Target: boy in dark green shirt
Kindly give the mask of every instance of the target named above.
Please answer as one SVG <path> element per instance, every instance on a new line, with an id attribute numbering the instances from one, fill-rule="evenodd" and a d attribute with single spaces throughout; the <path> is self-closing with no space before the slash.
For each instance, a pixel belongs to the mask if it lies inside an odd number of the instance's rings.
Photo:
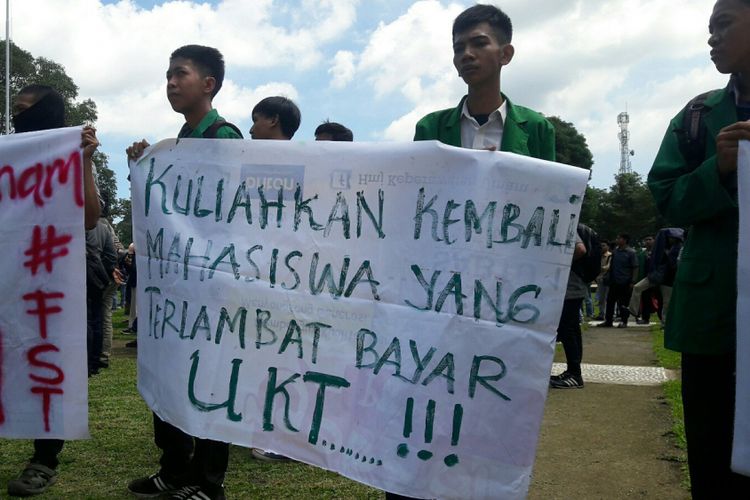
<path id="1" fill-rule="evenodd" d="M 184 500 L 200 499 L 225 500 L 223 483 L 228 463 L 229 444 L 222 442 L 190 436 L 176 427 L 162 420 L 154 413 L 154 437 L 156 445 L 161 449 L 160 470 L 151 476 L 134 480 L 127 486 L 130 493 L 142 498 L 167 496 Z M 186 122 L 178 133 L 178 138 L 243 138 L 235 126 L 223 120 L 212 106 L 212 100 L 221 88 L 224 76 L 224 63 L 222 54 L 214 48 L 188 44 L 172 52 L 167 73 L 167 97 L 174 111 L 184 115 Z M 143 140 L 127 148 L 128 158 L 135 160 L 141 156 L 148 143 Z"/>

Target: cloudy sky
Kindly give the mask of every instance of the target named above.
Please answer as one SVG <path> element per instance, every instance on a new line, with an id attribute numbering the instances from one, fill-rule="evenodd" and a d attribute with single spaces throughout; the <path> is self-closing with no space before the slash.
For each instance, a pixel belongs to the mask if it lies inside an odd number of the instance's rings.
<path id="1" fill-rule="evenodd" d="M 200 1 L 115 0 L 11 0 L 11 39 L 26 51 L 60 62 L 80 88 L 80 98 L 92 98 L 99 106 L 98 135 L 116 173 L 121 196 L 127 196 L 125 146 L 142 137 L 152 142 L 175 135 L 183 122 L 166 101 L 164 76 L 172 49 L 193 42 L 220 48 L 227 62 L 227 78 L 214 104 L 225 118 L 247 131 L 251 125 L 250 112 L 257 100 L 270 95 L 285 95 L 295 100 L 302 110 L 302 124 L 294 140 L 312 140 L 315 127 L 326 118 L 348 125 L 360 141 L 411 141 L 416 120 L 431 110 L 455 106 L 466 89 L 452 66 L 451 22 L 471 2 L 439 0 L 210 0 Z M 508 0 L 498 3 L 513 19 L 515 58 L 502 74 L 502 89 L 515 102 L 573 123 L 586 137 L 595 159 L 591 185 L 608 188 L 619 167 L 618 114 L 628 109 L 630 123 L 633 169 L 645 176 L 670 118 L 695 94 L 725 85 L 726 77 L 716 72 L 708 57 L 707 24 L 713 1 L 697 0 Z"/>

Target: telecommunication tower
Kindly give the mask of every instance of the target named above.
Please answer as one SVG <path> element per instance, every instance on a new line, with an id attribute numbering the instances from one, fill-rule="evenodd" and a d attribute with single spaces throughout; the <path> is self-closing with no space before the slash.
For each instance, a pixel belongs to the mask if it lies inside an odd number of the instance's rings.
<path id="1" fill-rule="evenodd" d="M 618 136 L 620 143 L 620 164 L 619 173 L 621 174 L 633 172 L 632 171 L 630 156 L 634 156 L 634 151 L 629 148 L 629 133 L 628 129 L 629 117 L 627 111 L 620 113 L 617 118 L 618 125 L 620 129 Z"/>

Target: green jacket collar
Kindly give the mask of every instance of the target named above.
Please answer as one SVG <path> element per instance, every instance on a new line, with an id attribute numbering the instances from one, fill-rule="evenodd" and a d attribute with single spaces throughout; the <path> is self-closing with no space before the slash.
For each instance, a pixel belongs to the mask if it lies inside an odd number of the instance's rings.
<path id="1" fill-rule="evenodd" d="M 507 104 L 507 111 L 503 127 L 503 134 L 501 147 L 501 151 L 508 151 L 515 152 L 528 151 L 528 134 L 525 128 L 527 119 L 519 113 L 508 97 L 501 93 Z M 458 106 L 451 111 L 449 118 L 446 122 L 446 128 L 448 143 L 461 146 L 461 129 L 460 125 L 463 106 L 467 96 L 464 96 L 459 103 Z"/>
<path id="2" fill-rule="evenodd" d="M 202 137 L 204 132 L 216 121 L 220 118 L 217 109 L 211 109 L 201 120 L 195 129 L 191 129 L 187 123 L 184 124 L 178 135 L 178 138 L 186 138 L 184 137 L 198 138 Z"/>

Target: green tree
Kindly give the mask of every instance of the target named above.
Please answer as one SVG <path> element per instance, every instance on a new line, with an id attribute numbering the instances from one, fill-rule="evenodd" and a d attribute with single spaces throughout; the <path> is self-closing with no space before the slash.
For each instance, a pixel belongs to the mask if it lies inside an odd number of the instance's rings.
<path id="1" fill-rule="evenodd" d="M 558 117 L 553 116 L 548 118 L 555 128 L 555 142 L 556 158 L 558 162 L 590 170 L 593 166 L 593 156 L 588 146 L 585 138 L 574 126 L 571 122 L 564 121 Z M 606 198 L 606 191 L 588 186 L 586 190 L 579 219 L 583 223 L 591 227 L 600 234 L 600 212 L 602 204 Z"/>
<path id="2" fill-rule="evenodd" d="M 590 170 L 594 164 L 592 154 L 587 144 L 585 137 L 576 129 L 572 123 L 563 120 L 556 116 L 547 117 L 555 128 L 555 143 L 556 161 L 562 163 Z"/>
<path id="3" fill-rule="evenodd" d="M 584 223 L 592 228 L 601 236 L 606 232 L 603 220 L 606 213 L 609 208 L 608 191 L 604 189 L 587 186 L 580 214 L 580 220 Z"/>
<path id="4" fill-rule="evenodd" d="M 39 84 L 48 85 L 56 89 L 65 98 L 67 125 L 93 124 L 97 118 L 96 104 L 90 98 L 77 103 L 78 87 L 71 78 L 67 75 L 63 66 L 51 60 L 41 57 L 36 57 L 11 42 L 10 88 L 11 98 L 27 85 L 32 84 Z M 5 58 L 0 56 L 0 104 L 5 102 Z M 0 41 L 0 53 L 5 53 L 5 41 Z M 3 104 L 1 114 L 5 125 L 5 109 Z"/>
<path id="5" fill-rule="evenodd" d="M 133 241 L 132 226 L 132 208 L 130 199 L 123 198 L 119 200 L 119 214 L 120 220 L 114 224 L 115 231 L 120 241 L 125 248 Z"/>
<path id="6" fill-rule="evenodd" d="M 99 189 L 100 195 L 107 209 L 104 214 L 112 224 L 113 218 L 120 217 L 120 200 L 117 199 L 117 193 L 116 176 L 113 170 L 108 167 L 108 157 L 103 153 L 98 151 L 94 153 L 93 160 L 96 167 L 96 179 Z"/>
<path id="7" fill-rule="evenodd" d="M 618 233 L 629 233 L 633 239 L 639 239 L 646 235 L 653 235 L 660 228 L 666 225 L 665 221 L 659 214 L 652 196 L 646 184 L 638 173 L 633 173 L 616 174 L 615 182 L 610 188 L 605 200 L 600 207 L 600 219 L 601 229 L 599 233 L 603 238 L 614 239 Z"/>

